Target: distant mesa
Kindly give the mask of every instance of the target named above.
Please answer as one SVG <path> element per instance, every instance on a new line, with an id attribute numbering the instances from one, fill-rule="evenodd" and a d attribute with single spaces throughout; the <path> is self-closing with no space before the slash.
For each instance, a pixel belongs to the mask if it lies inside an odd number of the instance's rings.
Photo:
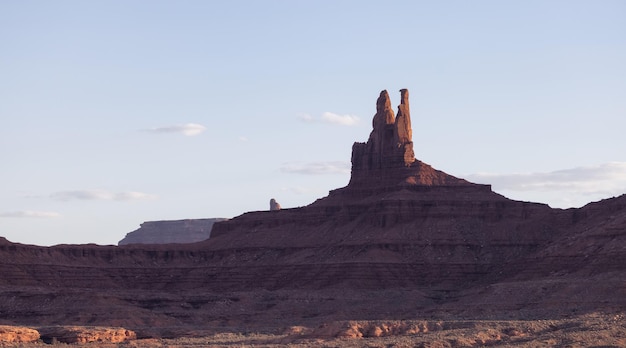
<path id="1" fill-rule="evenodd" d="M 214 223 L 227 220 L 226 218 L 209 218 L 207 219 L 194 219 L 161 221 L 150 221 L 142 223 L 139 229 L 129 233 L 117 245 L 140 244 L 160 244 L 183 243 L 194 243 L 209 239 Z"/>
<path id="2" fill-rule="evenodd" d="M 270 201 L 270 210 L 272 211 L 276 211 L 281 209 L 281 206 L 273 197 Z"/>

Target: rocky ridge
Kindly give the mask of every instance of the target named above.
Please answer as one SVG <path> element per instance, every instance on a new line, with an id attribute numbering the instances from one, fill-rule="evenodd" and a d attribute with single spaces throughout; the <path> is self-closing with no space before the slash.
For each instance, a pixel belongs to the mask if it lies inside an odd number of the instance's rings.
<path id="1" fill-rule="evenodd" d="M 414 158 L 408 91 L 402 89 L 398 117 L 394 115 L 387 91 L 382 91 L 377 101 L 372 133 L 366 143 L 354 143 L 352 157 L 352 176 L 348 185 L 305 207 L 248 213 L 214 225 L 209 239 L 195 244 L 98 246 L 88 245 L 64 245 L 46 248 L 0 241 L 0 323 L 17 324 L 35 321 L 51 325 L 86 323 L 93 325 L 130 327 L 142 336 L 161 335 L 170 328 L 201 327 L 312 325 L 339 320 L 404 320 L 418 317 L 492 319 L 516 316 L 520 319 L 566 317 L 576 313 L 625 311 L 626 261 L 626 195 L 574 209 L 553 209 L 543 204 L 513 201 L 491 191 L 490 185 L 478 185 L 440 171 Z"/>

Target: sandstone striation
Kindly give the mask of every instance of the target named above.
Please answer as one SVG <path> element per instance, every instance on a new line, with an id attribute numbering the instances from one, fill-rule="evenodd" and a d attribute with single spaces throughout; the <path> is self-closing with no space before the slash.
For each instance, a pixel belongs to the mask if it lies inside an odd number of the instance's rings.
<path id="1" fill-rule="evenodd" d="M 209 239 L 214 222 L 227 220 L 223 218 L 212 218 L 210 219 L 193 219 L 166 221 L 151 221 L 142 223 L 139 229 L 129 233 L 117 245 L 140 244 L 160 244 L 183 243 L 193 243 Z"/>
<path id="2" fill-rule="evenodd" d="M 210 239 L 191 244 L 98 246 L 90 245 L 63 245 L 46 248 L 0 241 L 0 313 L 9 323 L 20 324 L 35 321 L 47 325 L 74 325 L 125 326 L 144 336 L 158 336 L 174 328 L 286 326 L 303 325 L 310 327 L 326 322 L 360 320 L 380 322 L 351 327 L 345 335 L 384 336 L 386 332 L 410 332 L 414 327 L 390 326 L 394 320 L 429 318 L 517 319 L 555 318 L 595 312 L 626 312 L 626 195 L 591 204 L 579 209 L 553 209 L 543 204 L 514 201 L 493 192 L 490 186 L 475 184 L 442 172 L 414 158 L 408 91 L 403 90 L 396 117 L 386 90 L 378 96 L 372 131 L 366 143 L 354 143 L 352 155 L 352 174 L 349 183 L 307 206 L 298 208 L 251 212 L 213 225 Z M 192 221 L 156 224 L 169 234 L 176 234 Z M 481 345 L 490 342 L 485 338 L 474 342 Z"/>

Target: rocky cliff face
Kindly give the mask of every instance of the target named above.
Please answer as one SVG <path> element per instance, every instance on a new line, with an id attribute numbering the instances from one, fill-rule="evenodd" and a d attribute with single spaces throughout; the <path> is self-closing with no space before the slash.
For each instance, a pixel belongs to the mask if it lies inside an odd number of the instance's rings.
<path id="1" fill-rule="evenodd" d="M 208 219 L 193 219 L 166 221 L 151 221 L 142 223 L 139 229 L 129 233 L 117 245 L 140 244 L 160 244 L 183 243 L 193 243 L 209 239 L 214 222 L 228 220 L 223 218 L 210 218 Z"/>
<path id="2" fill-rule="evenodd" d="M 353 148 L 352 176 L 348 185 L 303 208 L 246 213 L 230 220 L 214 223 L 210 239 L 195 244 L 104 247 L 90 245 L 43 247 L 14 244 L 0 238 L 0 314 L 15 324 L 33 320 L 53 324 L 71 324 L 85 321 L 102 326 L 155 327 L 190 325 L 271 325 L 315 323 L 339 319 L 381 319 L 448 316 L 490 319 L 520 313 L 522 319 L 562 316 L 591 311 L 626 311 L 626 195 L 576 209 L 558 210 L 542 204 L 513 201 L 491 191 L 490 186 L 471 183 L 438 170 L 414 158 L 408 92 L 403 89 L 397 118 L 393 113 L 386 90 L 377 100 L 372 132 L 366 143 L 356 143 Z"/>

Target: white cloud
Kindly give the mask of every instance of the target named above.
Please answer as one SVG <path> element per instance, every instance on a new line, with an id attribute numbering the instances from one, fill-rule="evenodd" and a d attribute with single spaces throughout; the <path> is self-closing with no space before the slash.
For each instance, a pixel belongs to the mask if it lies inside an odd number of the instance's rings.
<path id="1" fill-rule="evenodd" d="M 145 200 L 152 200 L 157 198 L 156 195 L 144 193 L 142 192 L 133 191 L 130 191 L 126 192 L 122 192 L 116 193 L 113 195 L 113 199 L 117 201 L 124 201 Z"/>
<path id="2" fill-rule="evenodd" d="M 298 163 L 286 163 L 281 166 L 280 170 L 284 172 L 290 173 L 305 174 L 309 175 L 332 174 L 350 174 L 350 163 L 341 161 L 331 161 L 329 162 L 320 162 Z"/>
<path id="3" fill-rule="evenodd" d="M 353 115 L 345 114 L 347 115 L 341 115 L 329 112 L 324 112 L 321 117 L 322 121 L 329 123 L 341 125 L 350 126 L 358 124 L 360 120 L 357 116 Z"/>
<path id="4" fill-rule="evenodd" d="M 281 191 L 286 192 L 290 192 L 299 195 L 305 195 L 319 192 L 321 190 L 319 190 L 303 187 L 297 186 L 299 187 L 283 187 L 282 186 Z"/>
<path id="5" fill-rule="evenodd" d="M 311 115 L 307 114 L 301 114 L 297 117 L 301 120 L 305 122 L 319 122 L 347 126 L 352 126 L 356 125 L 360 123 L 360 118 L 357 116 L 348 114 L 342 115 L 330 112 L 325 112 L 319 117 L 315 117 Z"/>
<path id="6" fill-rule="evenodd" d="M 133 191 L 121 192 L 112 192 L 104 190 L 73 190 L 69 191 L 65 191 L 55 192 L 49 196 L 53 199 L 62 201 L 79 200 L 103 200 L 126 201 L 146 200 L 157 199 L 156 195 Z"/>
<path id="7" fill-rule="evenodd" d="M 239 136 L 238 139 L 239 141 L 243 142 L 247 142 L 249 139 L 247 137 L 243 136 Z"/>
<path id="8" fill-rule="evenodd" d="M 150 129 L 148 131 L 155 133 L 174 133 L 181 134 L 187 136 L 194 136 L 198 135 L 206 130 L 206 127 L 202 125 L 193 123 L 186 123 L 188 124 L 179 125 L 167 126 Z"/>
<path id="9" fill-rule="evenodd" d="M 575 192 L 581 194 L 619 194 L 626 193 L 626 162 L 611 162 L 595 166 L 578 167 L 574 168 L 541 173 L 491 174 L 493 173 L 479 173 L 466 176 L 468 180 L 480 183 L 491 184 L 494 190 L 527 191 L 562 191 Z"/>
<path id="10" fill-rule="evenodd" d="M 61 216 L 60 214 L 55 212 L 39 211 L 34 211 L 27 210 L 23 211 L 19 211 L 5 212 L 0 213 L 0 217 L 11 218 L 56 218 Z"/>

